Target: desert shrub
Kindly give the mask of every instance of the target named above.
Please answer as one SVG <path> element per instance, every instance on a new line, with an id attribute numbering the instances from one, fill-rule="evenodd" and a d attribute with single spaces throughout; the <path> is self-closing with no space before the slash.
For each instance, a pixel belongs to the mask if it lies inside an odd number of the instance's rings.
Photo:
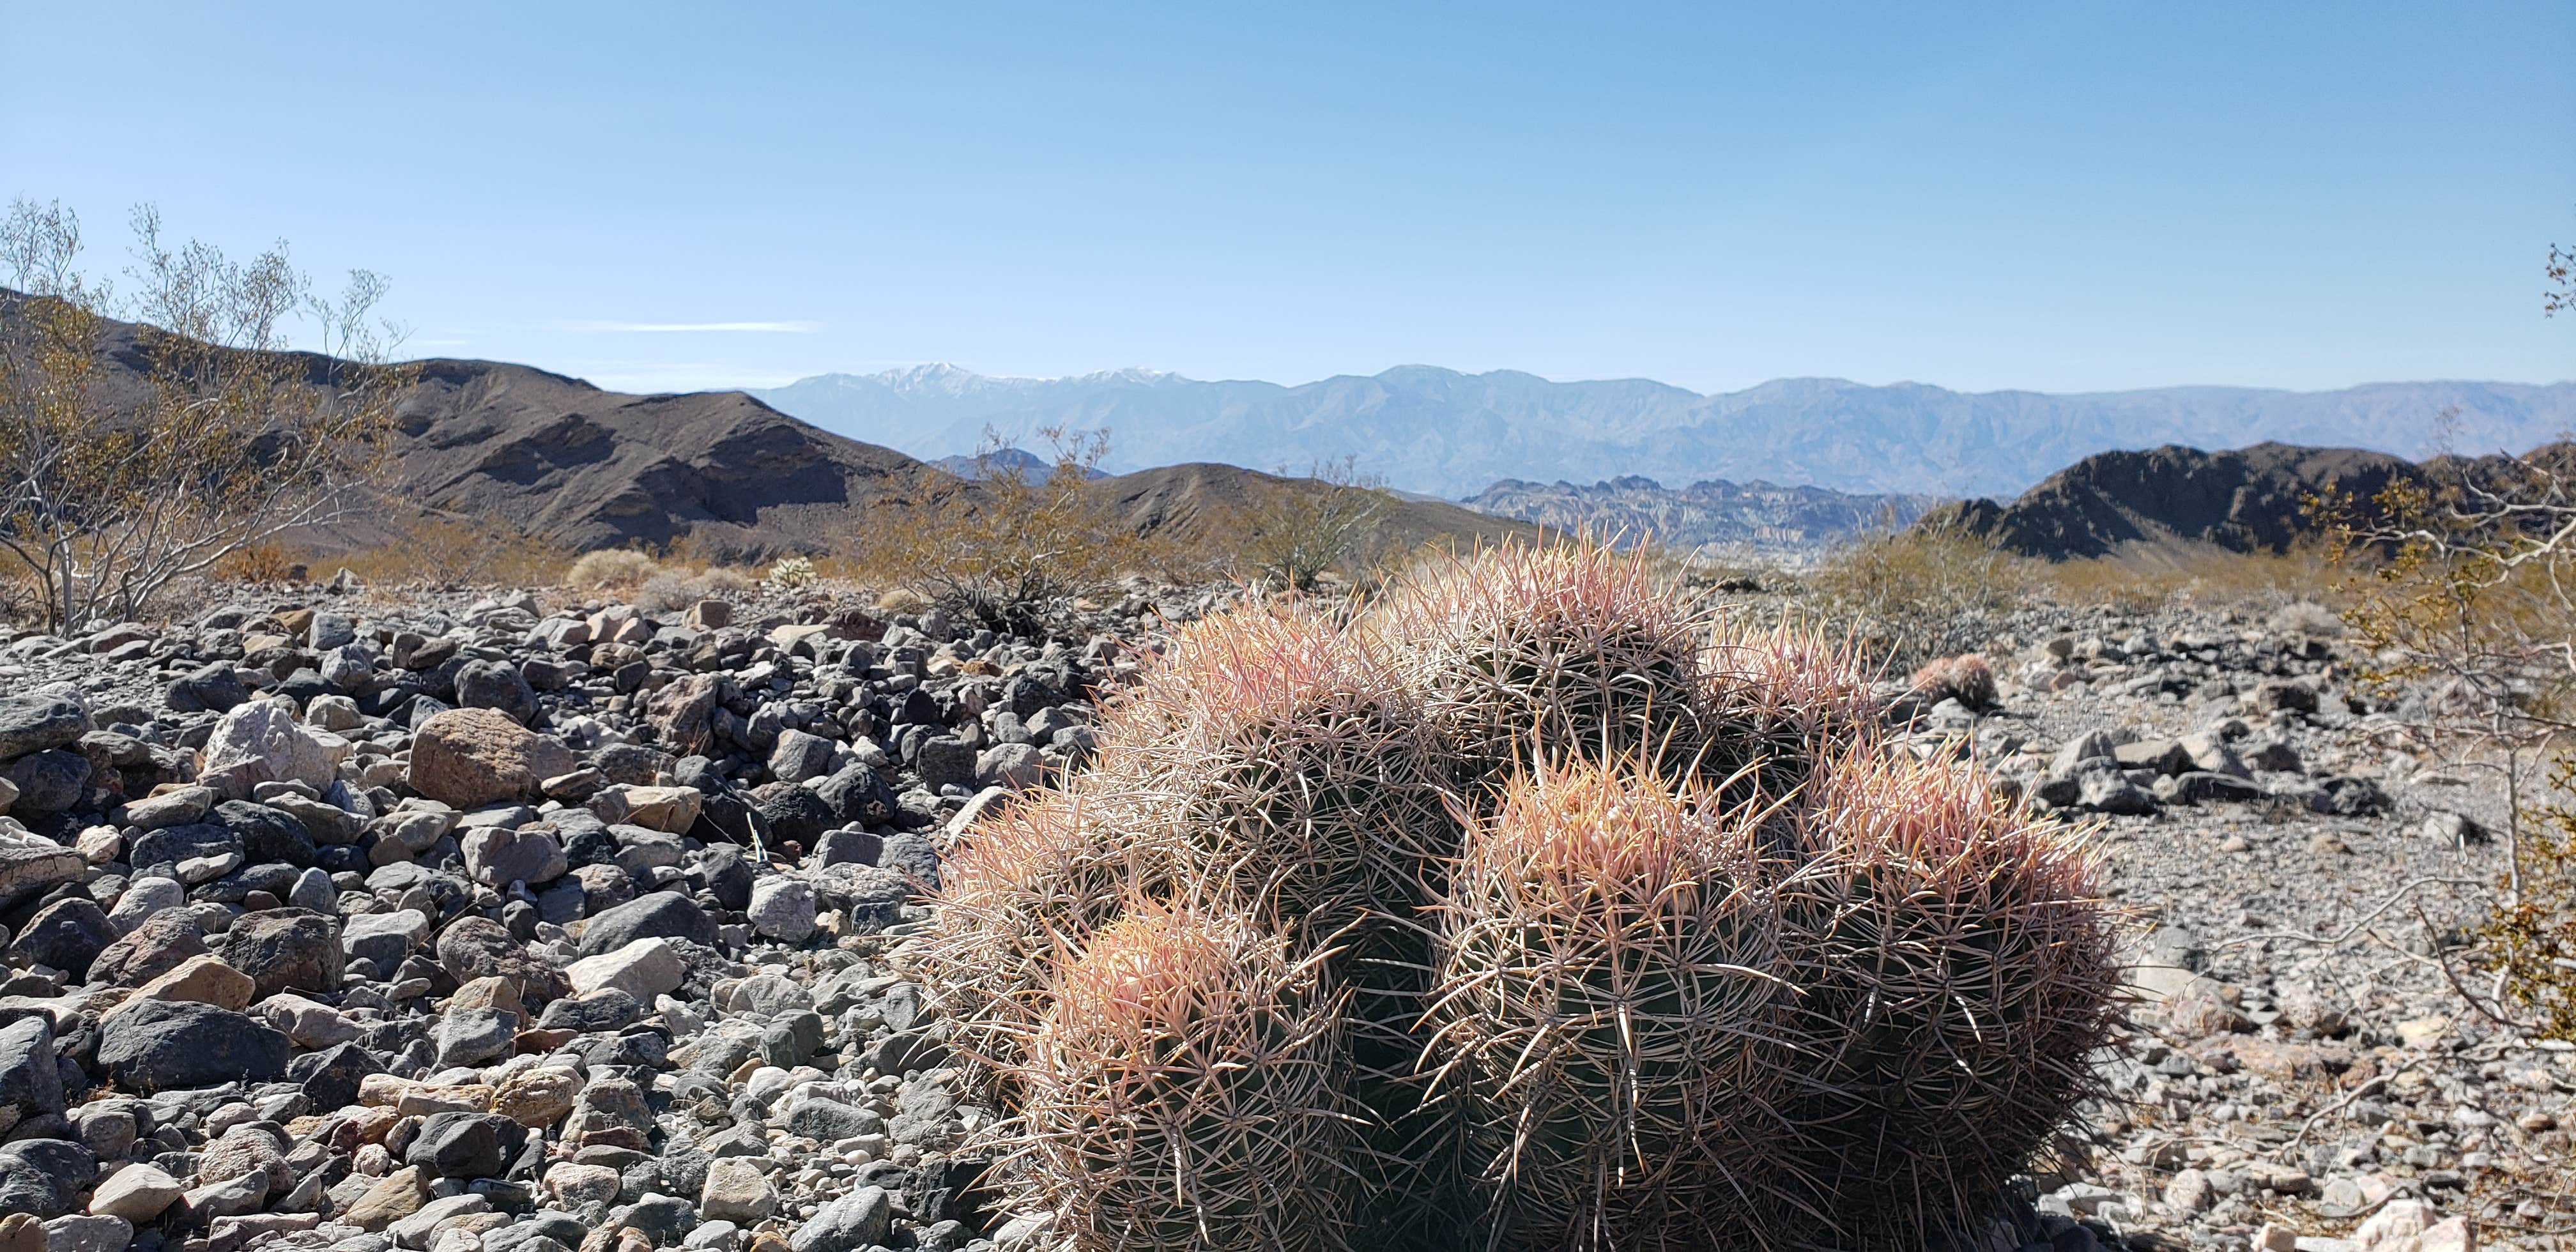
<path id="1" fill-rule="evenodd" d="M 887 615 L 918 614 L 929 610 L 932 606 L 931 601 L 919 592 L 907 587 L 895 587 L 884 592 L 876 599 L 875 606 L 878 611 Z"/>
<path id="2" fill-rule="evenodd" d="M 1835 552 L 1805 578 L 1805 600 L 1826 623 L 1855 632 L 1874 656 L 1897 667 L 1910 667 L 1940 656 L 1970 651 L 1992 636 L 1997 622 L 2023 600 L 2030 582 L 2026 563 L 1978 538 L 1953 529 L 1921 526 L 1864 537 Z"/>
<path id="3" fill-rule="evenodd" d="M 2576 768 L 2568 737 L 2576 731 L 2576 480 L 2571 480 L 2566 444 L 2514 458 L 2430 463 L 2426 481 L 2393 483 L 2365 509 L 2348 500 L 2322 502 L 2353 568 L 2346 582 L 2345 620 L 2368 661 L 2355 676 L 2402 713 L 2383 733 L 2413 751 L 2500 778 L 2507 802 L 2505 871 L 2489 897 L 2476 961 L 2491 972 L 2498 1001 L 2479 1008 L 2537 1035 L 2576 1040 L 2576 874 L 2568 871 L 2571 829 L 2565 797 Z"/>
<path id="4" fill-rule="evenodd" d="M 562 575 L 564 585 L 580 590 L 632 590 L 640 588 L 659 572 L 658 563 L 647 553 L 630 549 L 601 549 L 582 554 Z"/>
<path id="5" fill-rule="evenodd" d="M 1315 464 L 1304 478 L 1291 477 L 1284 466 L 1273 478 L 1253 480 L 1247 499 L 1218 524 L 1221 546 L 1229 549 L 1238 574 L 1247 580 L 1283 590 L 1312 591 L 1326 573 L 1365 567 L 1384 547 L 1377 528 L 1394 501 L 1381 480 L 1358 473 L 1354 457 Z"/>
<path id="6" fill-rule="evenodd" d="M 241 263 L 201 240 L 173 247 L 149 206 L 134 211 L 132 291 L 120 302 L 81 268 L 82 234 L 74 213 L 21 200 L 0 221 L 0 265 L 6 265 L 5 330 L 0 330 L 0 550 L 41 588 L 47 623 L 64 630 L 97 618 L 130 619 L 173 584 L 205 577 L 239 551 L 343 518 L 383 470 L 396 405 L 414 377 L 411 368 L 387 364 L 395 334 L 369 319 L 386 286 L 379 275 L 354 270 L 342 296 L 323 298 L 279 246 Z M 292 353 L 286 328 L 300 320 L 315 331 L 318 354 Z M 112 316 L 136 322 L 131 352 L 121 352 Z"/>
<path id="7" fill-rule="evenodd" d="M 288 582 L 291 572 L 307 565 L 281 543 L 269 541 L 245 546 L 229 554 L 212 568 L 211 576 L 217 580 L 257 584 Z"/>
<path id="8" fill-rule="evenodd" d="M 2285 552 L 2235 552 L 2204 542 L 2139 546 L 2107 556 L 2027 565 L 2037 587 L 2063 603 L 2109 605 L 2129 612 L 2150 612 L 2174 600 L 2198 607 L 2266 614 L 2300 601 L 2336 601 L 2341 573 L 2331 550 L 2311 543 Z"/>
<path id="9" fill-rule="evenodd" d="M 724 566 L 716 566 L 702 570 L 690 579 L 690 589 L 697 598 L 724 599 L 751 595 L 758 589 L 758 582 L 739 570 Z"/>
<path id="10" fill-rule="evenodd" d="M 1248 604 L 1187 628 L 1103 719 L 1096 763 L 963 831 L 929 928 L 904 950 L 1007 1114 L 983 1142 L 1017 1151 L 1005 1173 L 1075 1252 L 1135 1246 L 1587 1250 L 1793 1245 L 1908 1250 L 1967 1232 L 2051 1128 L 2098 1090 L 2087 1059 L 2114 1024 L 2117 972 L 2083 846 L 2068 830 L 1997 804 L 1973 772 L 1913 758 L 1885 737 L 1854 649 L 1798 626 L 1745 627 L 1643 576 L 1632 556 L 1581 546 L 1481 554 L 1440 564 L 1353 620 L 1308 603 Z"/>
<path id="11" fill-rule="evenodd" d="M 816 582 L 820 577 L 815 564 L 809 557 L 785 557 L 773 563 L 768 574 L 768 582 L 777 587 L 793 590 L 809 586 Z"/>
<path id="12" fill-rule="evenodd" d="M 402 541 L 343 555 L 334 559 L 371 585 L 483 586 L 488 585 L 532 586 L 552 584 L 574 558 L 560 547 L 495 516 L 464 514 L 427 517 L 410 526 Z"/>
<path id="13" fill-rule="evenodd" d="M 1162 546 L 1142 538 L 1126 522 L 1105 490 L 1095 484 L 1095 468 L 1108 449 L 1104 432 L 1080 436 L 1061 427 L 1042 432 L 1054 446 L 1053 462 L 1034 472 L 1025 457 L 1005 456 L 997 440 L 979 461 L 980 471 L 972 481 L 926 467 L 911 485 L 873 506 L 843 549 L 859 578 L 913 588 L 955 618 L 1014 633 L 1034 633 L 1069 608 L 1076 597 L 1112 583 L 1119 574 L 1152 564 L 1165 554 Z"/>

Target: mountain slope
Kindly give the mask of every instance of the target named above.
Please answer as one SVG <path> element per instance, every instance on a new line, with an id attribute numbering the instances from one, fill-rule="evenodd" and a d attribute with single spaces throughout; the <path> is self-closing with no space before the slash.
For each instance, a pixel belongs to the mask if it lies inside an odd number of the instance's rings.
<path id="1" fill-rule="evenodd" d="M 1511 370 L 1472 375 L 1417 365 L 1293 386 L 1253 381 L 1203 381 L 1137 369 L 1051 380 L 993 378 L 942 365 L 864 375 L 828 374 L 752 394 L 824 427 L 929 457 L 972 452 L 991 431 L 1023 444 L 1049 424 L 1111 430 L 1110 469 L 1188 460 L 1295 469 L 1348 454 L 1398 488 L 1458 498 L 1502 479 L 1591 481 L 1644 473 L 1666 481 L 1763 479 L 1866 494 L 2009 495 L 2093 452 L 2170 443 L 2223 448 L 2263 441 L 2348 445 L 2420 457 L 2441 413 L 2456 414 L 2450 436 L 2464 450 L 2527 449 L 2576 424 L 2576 383 L 2537 385 L 2470 382 L 2384 383 L 2316 394 L 2215 386 L 2067 395 L 2026 392 L 1963 393 L 1915 383 L 1871 386 L 1831 379 L 1787 379 L 1711 397 L 1645 380 L 1555 382 Z"/>
<path id="2" fill-rule="evenodd" d="M 1140 534 L 1165 534 L 1191 542 L 1213 537 L 1228 512 L 1255 503 L 1259 492 L 1281 485 L 1296 486 L 1313 480 L 1280 477 L 1225 464 L 1195 463 L 1157 468 L 1098 480 L 1123 518 Z M 1412 547 L 1439 540 L 1457 540 L 1463 547 L 1515 538 L 1533 541 L 1543 539 L 1543 528 L 1523 521 L 1490 516 L 1445 501 L 1398 498 L 1378 520 L 1375 538 L 1388 549 Z"/>
<path id="3" fill-rule="evenodd" d="M 2332 491 L 2366 503 L 2394 480 L 2421 480 L 2423 468 L 2400 458 L 2359 449 L 2265 443 L 2237 451 L 2206 452 L 2179 446 L 2098 454 L 2076 462 L 2007 504 L 1984 498 L 1945 506 L 1926 515 L 1918 525 L 1955 527 L 2018 554 L 2053 560 L 2104 556 L 2130 545 L 2182 541 L 2211 544 L 2238 552 L 2280 552 L 2318 532 L 2305 507 L 2310 498 Z"/>

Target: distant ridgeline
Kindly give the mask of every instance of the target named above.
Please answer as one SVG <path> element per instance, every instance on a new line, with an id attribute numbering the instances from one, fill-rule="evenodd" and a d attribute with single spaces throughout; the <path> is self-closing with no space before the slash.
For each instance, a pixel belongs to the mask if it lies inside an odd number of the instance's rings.
<path id="1" fill-rule="evenodd" d="M 2306 503 L 2322 493 L 2342 493 L 2364 508 L 2393 482 L 2484 476 L 2505 463 L 2501 457 L 2439 458 L 2422 463 L 2362 449 L 2264 443 L 2237 450 L 2206 452 L 2178 445 L 2095 454 L 2054 474 L 2009 503 L 1980 499 L 1945 504 L 1924 514 L 1917 526 L 1955 528 L 2022 555 L 2057 560 L 2103 556 L 2133 545 L 2196 541 L 2239 552 L 2282 552 L 2323 534 Z M 2571 448 L 2562 444 L 2541 449 L 2564 456 Z"/>
<path id="2" fill-rule="evenodd" d="M 1813 486 L 1785 487 L 1766 482 L 1703 481 L 1672 489 L 1648 477 L 1628 476 L 1581 486 L 1565 482 L 1542 484 L 1513 479 L 1500 480 L 1463 502 L 1473 509 L 1569 532 L 1584 531 L 1629 543 L 1647 537 L 1666 548 L 1684 551 L 1730 548 L 1792 552 L 1829 548 L 1873 529 L 1903 528 L 1937 503 L 1936 497 L 1906 494 L 1851 494 Z"/>

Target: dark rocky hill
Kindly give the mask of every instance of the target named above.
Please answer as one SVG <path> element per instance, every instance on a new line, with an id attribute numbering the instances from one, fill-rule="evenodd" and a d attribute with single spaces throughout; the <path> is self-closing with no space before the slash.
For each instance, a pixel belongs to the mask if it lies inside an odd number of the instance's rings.
<path id="1" fill-rule="evenodd" d="M 1263 488 L 1282 485 L 1304 489 L 1315 480 L 1285 478 L 1225 464 L 1191 463 L 1135 472 L 1100 480 L 1122 514 L 1139 533 L 1166 533 L 1188 541 L 1211 537 L 1226 514 L 1254 502 Z M 1388 546 L 1409 547 L 1451 538 L 1470 546 L 1510 538 L 1534 539 L 1544 534 L 1541 526 L 1485 514 L 1448 502 L 1396 496 L 1378 522 L 1378 539 Z"/>
<path id="2" fill-rule="evenodd" d="M 2019 554 L 2055 560 L 2107 555 L 2132 544 L 2184 541 L 2205 543 L 2240 552 L 2280 552 L 2319 532 L 2306 503 L 2321 492 L 2334 491 L 2365 502 L 2396 479 L 2421 479 L 2424 468 L 2389 454 L 2349 448 L 2324 448 L 2265 443 L 2238 450 L 2207 452 L 2177 445 L 2091 455 L 2050 476 L 2008 504 L 1984 498 L 1947 505 L 1927 513 L 1917 525 L 1955 527 Z"/>

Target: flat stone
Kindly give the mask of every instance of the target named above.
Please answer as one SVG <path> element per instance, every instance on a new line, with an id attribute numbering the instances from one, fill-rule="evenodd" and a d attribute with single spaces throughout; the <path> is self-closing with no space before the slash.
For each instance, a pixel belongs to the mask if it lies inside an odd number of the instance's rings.
<path id="1" fill-rule="evenodd" d="M 102 1023 L 96 1060 L 117 1082 L 131 1090 L 148 1091 L 208 1086 L 227 1081 L 273 1081 L 286 1075 L 290 1046 L 286 1036 L 242 1014 L 199 1003 L 153 1001 L 110 1015 Z"/>
<path id="2" fill-rule="evenodd" d="M 185 1189 L 169 1173 L 149 1164 L 136 1163 L 125 1166 L 97 1185 L 88 1208 L 91 1214 L 117 1217 L 138 1225 L 154 1221 L 183 1195 Z"/>
<path id="3" fill-rule="evenodd" d="M 766 1175 L 751 1157 L 725 1157 L 714 1160 L 709 1166 L 698 1205 L 700 1214 L 707 1219 L 750 1224 L 770 1217 L 777 1205 L 777 1197 Z"/>
<path id="4" fill-rule="evenodd" d="M 256 983 L 251 977 L 233 968 L 216 956 L 206 954 L 189 958 L 170 971 L 154 978 L 140 986 L 120 1009 L 146 1001 L 191 1002 L 206 1004 L 237 1012 L 247 1009 L 256 995 Z"/>
<path id="5" fill-rule="evenodd" d="M 653 997 L 676 990 L 686 977 L 685 964 L 661 937 L 638 939 L 617 950 L 577 960 L 564 971 L 576 993 L 586 994 L 609 988 L 624 992 L 639 1002 L 650 1002 Z"/>

